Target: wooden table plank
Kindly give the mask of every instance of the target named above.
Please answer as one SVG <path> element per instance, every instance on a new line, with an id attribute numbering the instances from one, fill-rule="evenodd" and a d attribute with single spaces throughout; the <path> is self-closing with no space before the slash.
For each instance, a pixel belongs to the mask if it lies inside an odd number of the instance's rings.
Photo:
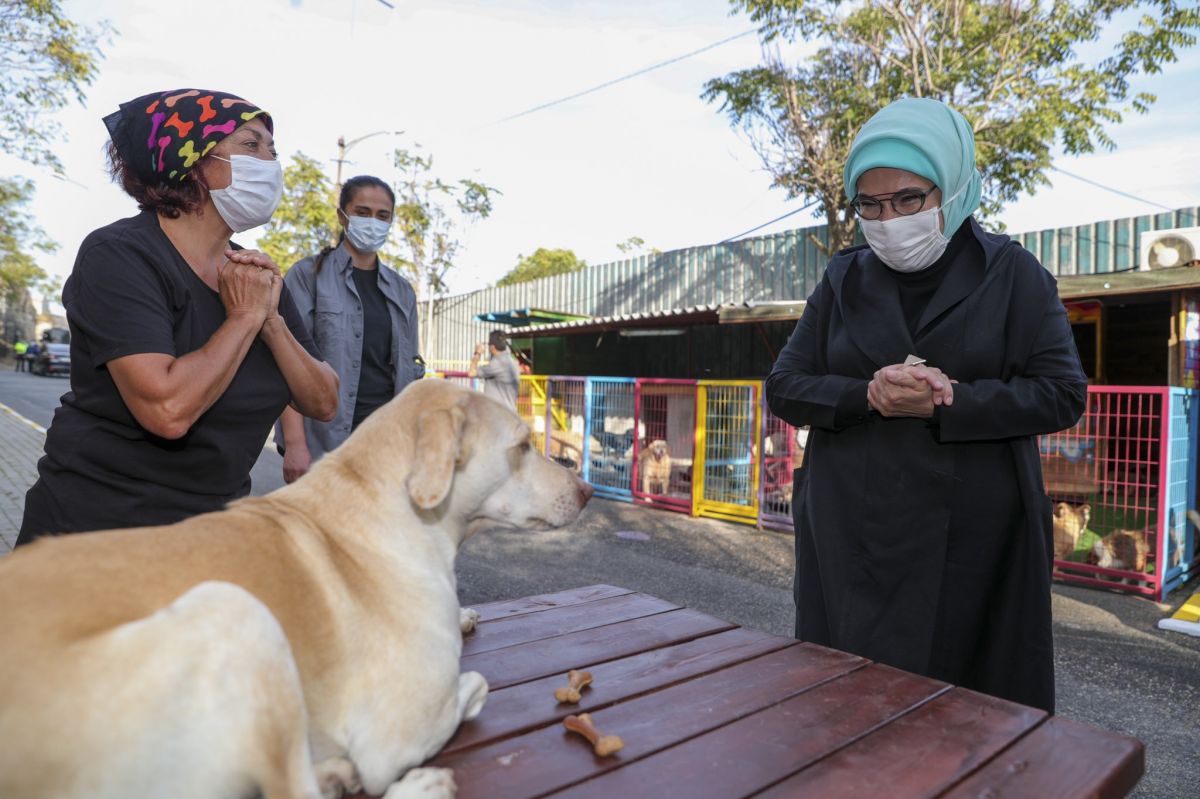
<path id="1" fill-rule="evenodd" d="M 633 593 L 632 589 L 599 584 L 565 591 L 470 606 L 479 613 L 481 621 L 491 621 L 523 614 L 539 612 L 550 608 L 580 604 L 610 597 Z"/>
<path id="2" fill-rule="evenodd" d="M 826 799 L 884 795 L 910 797 L 933 796 L 950 787 L 1046 718 L 1046 712 L 956 687 L 760 794 L 764 798 L 820 797 Z"/>
<path id="3" fill-rule="evenodd" d="M 747 796 L 785 778 L 943 692 L 951 686 L 874 663 L 743 718 L 624 767 L 603 774 L 553 795 L 562 799 L 609 799 L 613 797 L 676 797 L 726 799 Z"/>
<path id="4" fill-rule="evenodd" d="M 762 709 L 867 664 L 862 658 L 807 644 L 798 644 L 592 713 L 598 728 L 605 734 L 621 735 L 626 747 L 613 757 L 597 758 L 583 738 L 566 732 L 558 724 L 492 744 L 438 757 L 431 764 L 454 769 L 459 786 L 458 799 L 521 797 L 535 796 L 570 785 L 668 747 Z"/>
<path id="5" fill-rule="evenodd" d="M 587 670 L 593 675 L 593 684 L 583 690 L 581 701 L 576 704 L 560 704 L 554 697 L 554 691 L 568 682 L 565 671 L 542 679 L 490 692 L 483 712 L 474 720 L 464 723 L 442 752 L 450 753 L 558 722 L 567 715 L 593 711 L 644 692 L 662 688 L 768 652 L 798 644 L 794 639 L 739 628 L 601 664 L 579 662 L 572 667 Z"/>
<path id="6" fill-rule="evenodd" d="M 540 678 L 561 674 L 582 664 L 595 664 L 736 628 L 733 624 L 692 610 L 681 609 L 651 616 L 462 657 L 461 664 L 464 671 L 476 670 L 482 673 L 491 688 L 497 689 Z"/>
<path id="7" fill-rule="evenodd" d="M 1014 799 L 1033 796 L 1040 797 L 1082 796 L 1110 799 L 1126 796 L 1134 788 L 1144 770 L 1144 746 L 1135 739 L 1090 727 L 1056 716 L 1049 719 L 1015 743 L 946 794 L 947 799 Z"/>
<path id="8" fill-rule="evenodd" d="M 555 607 L 538 612 L 478 624 L 474 632 L 464 637 L 463 652 L 465 656 L 584 630 L 679 609 L 678 605 L 640 593 L 633 593 L 580 604 Z"/>

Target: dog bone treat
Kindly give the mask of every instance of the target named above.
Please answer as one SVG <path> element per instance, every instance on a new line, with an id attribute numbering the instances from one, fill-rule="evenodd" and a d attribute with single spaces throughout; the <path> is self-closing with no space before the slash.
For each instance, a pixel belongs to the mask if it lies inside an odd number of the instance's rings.
<path id="1" fill-rule="evenodd" d="M 577 715 L 569 715 L 563 721 L 564 727 L 569 731 L 577 733 L 583 736 L 593 745 L 594 753 L 598 756 L 603 757 L 611 755 L 623 748 L 623 741 L 619 736 L 603 735 L 594 727 L 590 714 L 585 713 Z"/>
<path id="2" fill-rule="evenodd" d="M 571 669 L 568 673 L 569 682 L 566 687 L 555 689 L 555 699 L 560 703 L 574 704 L 579 702 L 581 698 L 580 689 L 592 683 L 592 676 L 590 672 Z"/>

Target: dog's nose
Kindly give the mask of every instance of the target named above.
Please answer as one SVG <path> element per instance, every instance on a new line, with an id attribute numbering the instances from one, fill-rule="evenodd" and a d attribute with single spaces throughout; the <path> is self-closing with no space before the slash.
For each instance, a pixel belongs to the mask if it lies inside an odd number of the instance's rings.
<path id="1" fill-rule="evenodd" d="M 579 479 L 577 482 L 577 487 L 580 497 L 580 504 L 582 505 L 587 503 L 594 494 L 594 488 L 588 483 Z"/>

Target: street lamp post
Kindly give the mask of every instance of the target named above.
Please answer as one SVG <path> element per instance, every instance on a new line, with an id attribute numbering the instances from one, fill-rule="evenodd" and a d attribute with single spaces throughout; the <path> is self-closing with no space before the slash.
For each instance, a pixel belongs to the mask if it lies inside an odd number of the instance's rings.
<path id="1" fill-rule="evenodd" d="M 338 151 L 338 157 L 335 161 L 337 165 L 336 170 L 335 193 L 340 193 L 342 182 L 342 166 L 346 161 L 346 153 L 357 144 L 371 137 L 382 135 L 402 135 L 403 131 L 396 131 L 380 130 L 356 138 L 349 141 L 345 140 L 344 136 L 339 136 L 337 141 Z"/>

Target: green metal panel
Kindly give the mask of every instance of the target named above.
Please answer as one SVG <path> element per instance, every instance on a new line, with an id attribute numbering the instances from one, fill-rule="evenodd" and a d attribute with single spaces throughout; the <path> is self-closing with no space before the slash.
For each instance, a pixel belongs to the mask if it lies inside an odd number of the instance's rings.
<path id="1" fill-rule="evenodd" d="M 1055 230 L 1051 229 L 1042 231 L 1040 235 L 1039 251 L 1043 265 L 1053 273 L 1058 274 L 1059 272 L 1057 260 L 1057 253 L 1055 245 Z"/>
<path id="2" fill-rule="evenodd" d="M 1093 225 L 1082 225 L 1075 228 L 1075 244 L 1076 274 L 1095 274 L 1095 268 L 1093 248 Z"/>
<path id="3" fill-rule="evenodd" d="M 1113 225 L 1111 221 L 1097 222 L 1093 227 L 1095 231 L 1096 273 L 1107 273 L 1113 271 L 1113 256 L 1115 240 L 1113 230 Z"/>
<path id="4" fill-rule="evenodd" d="M 1114 221 L 1115 236 L 1114 255 L 1114 270 L 1119 271 L 1133 268 L 1136 264 L 1132 249 L 1134 238 L 1132 219 L 1127 218 Z"/>
<path id="5" fill-rule="evenodd" d="M 1059 274 L 1077 274 L 1077 267 L 1074 256 L 1075 244 L 1074 228 L 1061 228 L 1057 230 L 1058 247 L 1056 257 L 1056 262 Z"/>

